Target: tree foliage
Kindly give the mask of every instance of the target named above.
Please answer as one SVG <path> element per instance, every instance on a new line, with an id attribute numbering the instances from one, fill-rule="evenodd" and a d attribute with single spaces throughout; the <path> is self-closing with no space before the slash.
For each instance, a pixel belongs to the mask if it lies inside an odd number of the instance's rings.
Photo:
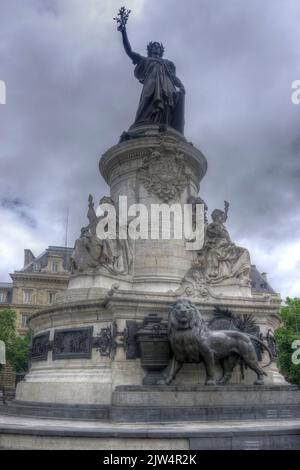
<path id="1" fill-rule="evenodd" d="M 27 370 L 28 366 L 29 347 L 30 341 L 30 332 L 24 337 L 17 336 L 16 331 L 16 312 L 10 309 L 5 309 L 0 311 L 0 340 L 4 341 L 6 346 L 6 359 L 11 365 L 16 372 L 22 372 Z"/>
<path id="2" fill-rule="evenodd" d="M 300 364 L 293 364 L 292 357 L 295 351 L 292 347 L 294 340 L 300 340 L 300 299 L 298 298 L 290 299 L 292 298 L 287 298 L 285 304 L 281 309 L 281 317 L 284 325 L 276 331 L 275 334 L 279 351 L 278 364 L 280 371 L 284 376 L 288 382 L 300 385 Z"/>
<path id="3" fill-rule="evenodd" d="M 296 298 L 290 299 L 292 298 L 287 297 L 285 304 L 286 305 L 281 308 L 281 315 L 284 325 L 284 327 L 289 328 L 296 333 L 300 333 L 300 298 Z"/>

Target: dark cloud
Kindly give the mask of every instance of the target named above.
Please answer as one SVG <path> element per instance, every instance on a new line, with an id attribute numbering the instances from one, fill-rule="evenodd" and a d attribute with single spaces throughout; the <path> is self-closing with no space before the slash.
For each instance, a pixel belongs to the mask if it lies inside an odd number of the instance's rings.
<path id="1" fill-rule="evenodd" d="M 57 16 L 59 13 L 59 8 L 58 1 L 56 0 L 33 0 L 33 6 L 35 6 L 38 12 L 42 14 L 48 14 Z"/>
<path id="2" fill-rule="evenodd" d="M 268 271 L 276 289 L 292 295 L 300 294 L 299 266 L 300 252 L 300 216 L 298 205 L 300 198 L 300 138 L 299 131 L 300 107 L 291 103 L 291 82 L 300 78 L 300 31 L 299 27 L 300 5 L 298 0 L 251 0 L 190 0 L 186 3 L 175 0 L 127 0 L 127 6 L 133 10 L 128 28 L 133 48 L 143 54 L 150 39 L 164 42 L 167 57 L 175 62 L 178 74 L 187 88 L 186 137 L 204 152 L 208 160 L 208 172 L 201 186 L 201 194 L 207 201 L 210 211 L 217 207 L 222 208 L 224 199 L 231 202 L 228 225 L 233 239 L 250 248 L 253 262 L 263 270 Z M 66 211 L 70 207 L 70 244 L 74 240 L 85 221 L 87 198 L 90 191 L 97 199 L 109 191 L 97 171 L 99 157 L 133 121 L 141 89 L 140 84 L 133 78 L 133 66 L 122 50 L 121 39 L 112 20 L 120 5 L 119 1 L 99 0 L 30 0 L 2 0 L 0 8 L 0 78 L 7 84 L 7 105 L 0 107 L 0 197 L 20 201 L 30 209 L 37 226 L 29 238 L 23 237 L 24 243 L 34 239 L 36 248 L 49 244 L 63 243 Z M 12 254 L 14 266 L 20 256 L 21 246 Z M 4 262 L 1 269 L 2 278 L 12 268 Z M 4 249 L 6 241 L 3 235 L 0 241 Z M 5 209 L 8 224 L 12 220 Z M 24 227 L 20 219 L 20 234 Z"/>
<path id="3" fill-rule="evenodd" d="M 5 199 L 0 200 L 0 207 L 1 207 L 5 210 L 7 210 L 13 212 L 16 216 L 20 218 L 22 223 L 29 226 L 31 228 L 35 228 L 37 227 L 36 220 L 30 216 L 29 212 L 30 210 L 22 201 L 17 198 L 13 199 L 3 198 Z"/>

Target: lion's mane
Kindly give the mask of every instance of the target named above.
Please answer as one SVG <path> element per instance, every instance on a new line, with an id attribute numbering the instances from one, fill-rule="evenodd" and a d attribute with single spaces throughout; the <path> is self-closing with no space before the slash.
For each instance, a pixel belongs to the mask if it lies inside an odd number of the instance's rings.
<path id="1" fill-rule="evenodd" d="M 199 354 L 199 343 L 201 336 L 206 335 L 207 327 L 197 307 L 189 300 L 181 299 L 176 302 L 172 307 L 169 313 L 168 331 L 170 343 L 176 359 L 182 362 L 200 362 L 202 359 Z"/>

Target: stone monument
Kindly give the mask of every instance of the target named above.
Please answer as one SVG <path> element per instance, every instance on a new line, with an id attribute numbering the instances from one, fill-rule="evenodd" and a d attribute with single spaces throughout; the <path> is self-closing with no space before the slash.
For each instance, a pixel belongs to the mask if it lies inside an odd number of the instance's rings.
<path id="1" fill-rule="evenodd" d="M 184 135 L 184 87 L 177 76 L 175 65 L 164 57 L 164 47 L 157 41 L 149 43 L 146 56 L 133 52 L 127 36 L 126 24 L 130 13 L 123 7 L 116 18 L 126 52 L 135 66 L 134 74 L 143 86 L 135 121 L 129 129 L 123 132 L 120 141 L 105 152 L 100 159 L 100 173 L 110 188 L 110 195 L 100 201 L 115 208 L 117 233 L 130 231 L 130 223 L 122 221 L 124 210 L 123 199 L 126 195 L 127 209 L 134 205 L 144 206 L 150 215 L 153 205 L 175 206 L 184 209 L 185 204 L 204 206 L 204 239 L 201 247 L 195 250 L 187 249 L 186 238 L 163 238 L 99 237 L 98 227 L 107 214 L 99 213 L 90 194 L 88 201 L 88 220 L 75 244 L 72 260 L 72 273 L 67 290 L 59 294 L 54 305 L 33 315 L 28 322 L 33 333 L 31 351 L 31 368 L 24 381 L 18 385 L 14 408 L 38 410 L 43 415 L 51 416 L 59 408 L 61 416 L 126 421 L 158 421 L 269 418 L 278 418 L 283 409 L 295 416 L 299 411 L 299 391 L 287 384 L 279 373 L 274 358 L 274 332 L 280 324 L 279 312 L 280 298 L 251 264 L 249 252 L 232 241 L 225 225 L 228 215 L 229 205 L 226 201 L 224 210 L 213 209 L 210 223 L 207 216 L 208 207 L 198 195 L 201 182 L 207 171 L 207 160 L 200 150 L 187 141 Z M 188 354 L 184 354 L 173 373 L 170 364 L 173 353 L 177 359 L 184 352 L 180 337 L 168 325 L 169 311 L 182 317 L 178 320 L 185 333 L 184 346 L 189 348 L 190 321 L 195 321 L 199 332 L 205 332 L 204 340 L 195 339 L 197 346 Z M 217 337 L 219 342 L 215 359 L 227 360 L 222 374 L 221 364 L 206 360 Z M 222 345 L 230 337 L 233 344 L 223 353 Z M 204 354 L 201 349 L 208 337 L 211 345 Z M 190 308 L 194 319 L 187 320 L 185 316 Z M 193 223 L 197 223 L 197 211 L 193 209 Z M 150 220 L 149 231 L 157 223 Z M 227 361 L 236 345 L 235 354 Z"/>

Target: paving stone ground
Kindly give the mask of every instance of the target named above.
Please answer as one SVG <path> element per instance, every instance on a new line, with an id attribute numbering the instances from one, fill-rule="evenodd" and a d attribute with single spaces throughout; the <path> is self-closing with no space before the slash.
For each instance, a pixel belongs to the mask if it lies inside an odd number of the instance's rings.
<path id="1" fill-rule="evenodd" d="M 100 433 L 115 431 L 119 433 L 131 431 L 138 431 L 143 432 L 148 431 L 167 432 L 171 433 L 180 431 L 185 433 L 196 432 L 212 432 L 231 431 L 233 432 L 238 430 L 242 431 L 253 430 L 262 431 L 274 429 L 283 430 L 287 428 L 300 431 L 300 419 L 290 420 L 251 420 L 243 422 L 231 421 L 207 422 L 195 422 L 189 423 L 185 422 L 167 423 L 157 423 L 153 424 L 145 423 L 121 423 L 106 421 L 90 421 L 43 418 L 35 418 L 11 416 L 0 415 L 0 433 L 7 429 L 21 429 L 25 431 L 33 430 L 72 431 L 82 431 L 94 433 L 96 430 Z"/>

